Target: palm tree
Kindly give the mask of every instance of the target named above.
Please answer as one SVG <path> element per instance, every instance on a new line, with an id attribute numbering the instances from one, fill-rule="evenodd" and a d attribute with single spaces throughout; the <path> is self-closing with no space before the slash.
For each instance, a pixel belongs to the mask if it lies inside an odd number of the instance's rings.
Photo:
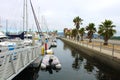
<path id="1" fill-rule="evenodd" d="M 76 27 L 77 31 L 77 35 L 79 34 L 78 31 L 80 27 L 80 24 L 82 24 L 83 19 L 82 19 L 78 16 L 74 18 L 73 21 Z M 78 37 L 79 36 L 77 36 L 77 37 Z"/>
<path id="2" fill-rule="evenodd" d="M 67 34 L 66 35 L 70 38 L 71 32 L 69 31 L 65 33 Z"/>
<path id="3" fill-rule="evenodd" d="M 64 29 L 64 36 L 67 37 L 67 30 L 69 29 L 65 28 Z"/>
<path id="4" fill-rule="evenodd" d="M 87 33 L 89 40 L 89 42 L 92 42 L 93 33 L 97 32 L 96 31 L 95 24 L 93 23 L 89 23 L 89 24 L 86 28 L 87 32 L 88 30 L 88 35 Z"/>
<path id="5" fill-rule="evenodd" d="M 77 29 L 72 29 L 72 34 L 70 34 L 74 37 L 72 38 L 75 38 L 77 34 Z"/>
<path id="6" fill-rule="evenodd" d="M 75 25 L 77 30 L 80 28 L 80 24 L 82 24 L 83 19 L 79 18 L 79 16 L 78 16 L 74 18 L 73 21 Z"/>
<path id="7" fill-rule="evenodd" d="M 79 31 L 81 37 L 81 41 L 83 41 L 83 36 L 85 32 L 85 29 L 83 28 L 82 27 Z"/>
<path id="8" fill-rule="evenodd" d="M 114 29 L 112 29 L 116 26 L 112 24 L 114 23 L 110 20 L 106 20 L 99 25 L 98 35 L 99 33 L 101 37 L 102 35 L 104 39 L 104 45 L 108 45 L 108 41 L 116 32 L 117 31 Z"/>

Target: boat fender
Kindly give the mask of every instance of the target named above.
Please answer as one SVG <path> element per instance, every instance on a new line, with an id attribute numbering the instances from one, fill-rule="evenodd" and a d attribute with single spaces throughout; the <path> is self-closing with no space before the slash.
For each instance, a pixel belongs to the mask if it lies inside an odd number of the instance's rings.
<path id="1" fill-rule="evenodd" d="M 41 68 L 44 69 L 46 68 L 46 65 L 42 63 L 41 64 Z"/>
<path id="2" fill-rule="evenodd" d="M 45 50 L 43 45 L 41 48 L 41 54 L 44 55 L 44 52 Z"/>
<path id="3" fill-rule="evenodd" d="M 56 67 L 57 69 L 61 69 L 61 64 L 57 64 Z"/>

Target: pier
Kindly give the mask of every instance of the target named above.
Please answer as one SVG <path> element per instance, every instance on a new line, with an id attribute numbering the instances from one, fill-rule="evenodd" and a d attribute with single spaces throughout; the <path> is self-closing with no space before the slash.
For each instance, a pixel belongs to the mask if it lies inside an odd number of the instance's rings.
<path id="1" fill-rule="evenodd" d="M 40 49 L 41 45 L 37 45 L 33 46 L 26 46 L 23 48 L 17 49 L 10 51 L 1 52 L 0 55 L 0 62 L 1 60 L 0 64 L 1 62 L 0 71 L 0 80 L 11 80 L 22 71 L 31 64 L 38 58 L 40 57 Z"/>

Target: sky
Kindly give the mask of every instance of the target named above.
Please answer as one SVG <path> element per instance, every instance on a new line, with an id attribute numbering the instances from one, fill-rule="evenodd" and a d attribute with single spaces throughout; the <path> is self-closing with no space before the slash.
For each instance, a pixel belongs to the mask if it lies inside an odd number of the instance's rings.
<path id="1" fill-rule="evenodd" d="M 40 25 L 42 30 L 46 30 L 46 26 L 45 28 L 46 25 L 50 31 L 56 30 L 61 31 L 63 31 L 64 28 L 70 28 L 68 29 L 75 28 L 73 21 L 73 19 L 77 16 L 78 16 L 83 19 L 82 25 L 79 26 L 81 27 L 85 27 L 90 23 L 94 23 L 96 28 L 98 29 L 100 23 L 105 21 L 105 19 L 107 19 L 113 21 L 113 24 L 117 26 L 115 28 L 117 31 L 118 32 L 114 35 L 120 36 L 120 27 L 119 29 L 120 23 L 120 0 L 32 0 L 33 5 L 38 19 L 41 25 Z M 2 25 L 2 29 L 5 30 L 6 28 L 6 21 L 8 21 L 8 30 L 12 31 L 19 31 L 23 29 L 23 0 L 0 0 L 0 25 Z M 30 5 L 29 0 L 28 1 L 28 25 L 29 29 L 36 30 L 35 23 L 33 17 L 33 16 Z"/>

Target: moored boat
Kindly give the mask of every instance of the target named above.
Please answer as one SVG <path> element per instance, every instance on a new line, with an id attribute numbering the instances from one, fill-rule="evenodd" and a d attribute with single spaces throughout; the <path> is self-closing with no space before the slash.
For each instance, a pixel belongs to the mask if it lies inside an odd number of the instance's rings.
<path id="1" fill-rule="evenodd" d="M 49 49 L 44 52 L 47 54 L 54 54 L 53 50 L 51 49 Z"/>
<path id="2" fill-rule="evenodd" d="M 55 55 L 50 55 L 48 54 L 44 56 L 41 63 L 41 69 L 45 69 L 49 68 L 56 69 L 61 69 L 61 64 L 59 60 Z"/>
<path id="3" fill-rule="evenodd" d="M 51 42 L 51 47 L 57 47 L 57 43 L 55 42 Z"/>

